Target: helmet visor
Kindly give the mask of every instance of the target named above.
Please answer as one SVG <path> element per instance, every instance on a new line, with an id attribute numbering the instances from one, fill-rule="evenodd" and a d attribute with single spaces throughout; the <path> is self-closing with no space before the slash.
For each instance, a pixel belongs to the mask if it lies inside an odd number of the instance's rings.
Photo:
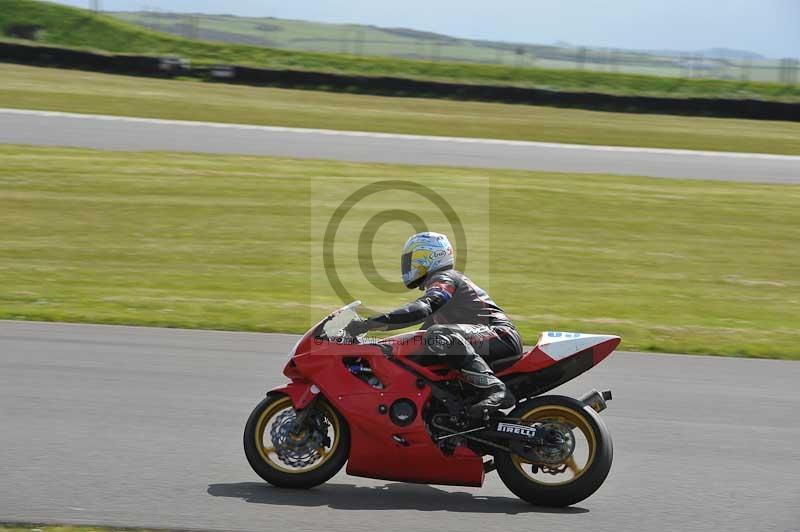
<path id="1" fill-rule="evenodd" d="M 412 253 L 411 252 L 401 255 L 401 271 L 404 281 L 411 270 L 412 257 Z"/>
<path id="2" fill-rule="evenodd" d="M 421 283 L 424 277 L 424 273 L 420 271 L 418 267 L 412 267 L 412 253 L 406 253 L 401 256 L 401 261 L 402 279 L 405 286 L 410 289 L 418 287 Z"/>

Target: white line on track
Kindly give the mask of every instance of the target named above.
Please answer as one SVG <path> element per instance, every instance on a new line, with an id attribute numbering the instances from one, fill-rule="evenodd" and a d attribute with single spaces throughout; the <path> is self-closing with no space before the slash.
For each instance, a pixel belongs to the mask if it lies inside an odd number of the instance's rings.
<path id="1" fill-rule="evenodd" d="M 172 125 L 192 127 L 207 127 L 246 130 L 255 130 L 296 134 L 311 134 L 405 140 L 424 140 L 438 142 L 447 142 L 535 147 L 602 152 L 620 152 L 685 156 L 695 156 L 796 161 L 800 164 L 800 156 L 739 152 L 724 152 L 678 149 L 569 144 L 529 141 L 477 138 L 419 135 L 356 131 L 287 127 L 211 122 L 162 119 L 62 112 L 4 108 L 0 108 L 0 114 L 9 114 L 82 119 L 104 121 L 115 121 L 163 125 Z"/>

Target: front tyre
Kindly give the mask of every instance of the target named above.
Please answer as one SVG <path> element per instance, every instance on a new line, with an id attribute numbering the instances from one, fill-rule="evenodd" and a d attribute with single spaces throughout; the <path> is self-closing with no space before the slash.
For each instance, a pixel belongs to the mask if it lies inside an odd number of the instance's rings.
<path id="1" fill-rule="evenodd" d="M 321 398 L 308 406 L 309 411 L 304 413 L 302 424 L 297 422 L 298 411 L 294 409 L 290 397 L 277 393 L 267 397 L 255 407 L 246 424 L 243 437 L 245 454 L 253 470 L 266 481 L 278 487 L 305 489 L 324 483 L 336 474 L 345 463 L 349 455 L 350 437 L 346 422 L 332 406 Z"/>
<path id="2" fill-rule="evenodd" d="M 501 452 L 495 455 L 496 468 L 503 483 L 518 497 L 533 504 L 542 506 L 563 507 L 575 504 L 589 497 L 602 485 L 610 470 L 613 453 L 610 435 L 603 421 L 595 411 L 573 398 L 562 396 L 541 396 L 524 402 L 510 413 L 507 417 L 520 419 L 519 424 L 530 425 L 544 424 L 550 427 L 557 427 L 565 433 L 564 441 L 569 444 L 566 455 L 553 461 L 541 462 L 526 459 L 516 454 Z"/>

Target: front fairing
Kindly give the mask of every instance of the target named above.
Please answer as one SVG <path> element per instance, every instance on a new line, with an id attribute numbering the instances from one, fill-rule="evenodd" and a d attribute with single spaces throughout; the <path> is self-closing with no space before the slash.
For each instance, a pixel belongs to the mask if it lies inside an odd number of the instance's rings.
<path id="1" fill-rule="evenodd" d="M 284 375 L 292 379 L 302 378 L 295 365 L 294 359 L 299 356 L 310 353 L 315 348 L 334 341 L 343 341 L 343 337 L 337 337 L 329 338 L 329 336 L 336 334 L 335 330 L 340 330 L 353 319 L 357 319 L 358 316 L 355 310 L 361 303 L 360 301 L 355 301 L 351 303 L 335 310 L 318 322 L 305 333 L 295 344 L 289 353 L 289 360 L 284 369 Z M 332 329 L 326 330 L 326 325 L 330 325 L 337 317 L 341 318 L 338 323 L 334 324 Z"/>
<path id="2" fill-rule="evenodd" d="M 318 322 L 297 341 L 289 353 L 289 359 L 283 370 L 284 375 L 293 380 L 301 378 L 302 376 L 297 369 L 295 361 L 296 357 L 303 354 L 308 353 L 313 349 L 315 342 L 322 343 L 316 338 L 322 324 L 328 317 Z"/>

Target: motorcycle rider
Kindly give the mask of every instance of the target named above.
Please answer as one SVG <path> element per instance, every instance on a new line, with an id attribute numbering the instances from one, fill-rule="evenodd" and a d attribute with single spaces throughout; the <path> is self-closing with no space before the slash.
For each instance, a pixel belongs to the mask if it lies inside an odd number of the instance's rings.
<path id="1" fill-rule="evenodd" d="M 469 409 L 469 416 L 479 418 L 499 409 L 513 406 L 515 401 L 503 382 L 497 378 L 487 362 L 522 355 L 522 341 L 513 324 L 487 293 L 462 273 L 454 269 L 454 252 L 447 236 L 434 232 L 423 232 L 411 236 L 404 246 L 401 258 L 402 280 L 408 289 L 418 288 L 425 293 L 412 302 L 390 312 L 350 323 L 346 331 L 354 337 L 370 330 L 395 330 L 421 323 L 426 332 L 423 338 L 426 349 L 429 353 L 442 356 L 450 367 L 460 370 L 462 380 L 478 390 L 477 400 Z"/>

